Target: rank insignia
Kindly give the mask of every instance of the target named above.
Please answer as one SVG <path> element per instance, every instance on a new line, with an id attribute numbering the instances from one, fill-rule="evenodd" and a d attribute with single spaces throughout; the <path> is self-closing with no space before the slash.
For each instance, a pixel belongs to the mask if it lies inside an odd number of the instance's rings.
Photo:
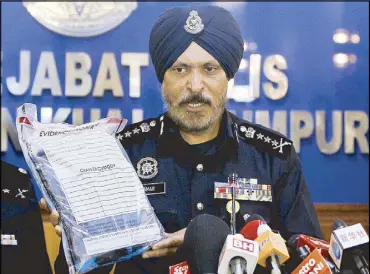
<path id="1" fill-rule="evenodd" d="M 26 189 L 22 189 L 22 190 L 18 188 L 18 194 L 15 195 L 16 199 L 18 197 L 23 199 L 27 197 L 23 194 L 29 191 Z"/>
<path id="2" fill-rule="evenodd" d="M 150 130 L 150 126 L 146 123 L 142 123 L 140 126 L 140 127 L 143 133 L 144 132 L 149 132 Z"/>
<path id="3" fill-rule="evenodd" d="M 293 142 L 281 135 L 277 133 L 261 127 L 247 123 L 242 123 L 244 124 L 239 125 L 239 129 L 238 132 L 240 137 L 248 143 L 254 146 L 259 150 L 273 155 L 282 159 L 286 159 L 290 155 L 291 149 Z"/>

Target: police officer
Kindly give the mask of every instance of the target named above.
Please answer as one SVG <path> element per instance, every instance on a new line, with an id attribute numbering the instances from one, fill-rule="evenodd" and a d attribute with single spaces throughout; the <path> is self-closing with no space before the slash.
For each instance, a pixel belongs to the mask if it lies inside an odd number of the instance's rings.
<path id="1" fill-rule="evenodd" d="M 47 253 L 42 220 L 35 193 L 28 173 L 23 169 L 3 161 L 1 161 L 1 274 L 27 274 L 31 273 L 44 274 L 52 274 L 52 271 Z"/>
<path id="2" fill-rule="evenodd" d="M 233 78 L 239 67 L 243 54 L 243 41 L 238 24 L 229 12 L 218 6 L 175 7 L 162 14 L 154 25 L 150 35 L 150 53 L 157 77 L 162 85 L 162 94 L 168 110 L 162 115 L 128 126 L 116 136 L 126 150 L 143 183 L 150 201 L 159 219 L 168 233 L 166 239 L 153 246 L 151 250 L 144 253 L 142 257 L 118 264 L 115 273 L 168 273 L 168 266 L 182 260 L 176 256 L 172 256 L 183 241 L 186 227 L 190 220 L 199 214 L 206 213 L 216 215 L 229 223 L 230 215 L 226 208 L 229 197 L 228 178 L 230 174 L 237 173 L 244 187 L 244 193 L 238 193 L 237 198 L 240 208 L 237 214 L 236 226 L 238 231 L 244 224 L 247 217 L 254 213 L 263 216 L 273 229 L 278 229 L 286 240 L 292 234 L 301 233 L 322 238 L 320 227 L 304 176 L 301 164 L 291 141 L 281 134 L 259 125 L 242 120 L 226 110 L 228 80 Z M 63 252 L 60 252 L 56 265 L 56 274 L 63 264 Z M 57 231 L 61 231 L 58 222 L 58 215 L 54 212 L 51 216 Z M 102 268 L 91 273 L 108 273 L 110 269 Z"/>

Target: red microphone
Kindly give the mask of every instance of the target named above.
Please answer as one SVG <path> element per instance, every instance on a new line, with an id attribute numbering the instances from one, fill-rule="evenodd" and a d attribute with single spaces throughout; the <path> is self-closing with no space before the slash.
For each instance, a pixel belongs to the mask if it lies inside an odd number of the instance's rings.
<path id="1" fill-rule="evenodd" d="M 261 220 L 254 220 L 250 222 L 249 222 L 241 229 L 240 234 L 241 234 L 247 239 L 251 240 L 255 240 L 258 236 L 258 229 L 261 225 L 266 224 Z"/>
<path id="2" fill-rule="evenodd" d="M 297 240 L 296 245 L 297 248 L 305 246 L 308 247 L 310 253 L 311 252 L 316 248 L 319 249 L 321 251 L 321 255 L 324 257 L 332 259 L 331 258 L 328 253 L 329 249 L 329 243 L 323 240 L 309 236 L 302 234 L 300 234 Z"/>

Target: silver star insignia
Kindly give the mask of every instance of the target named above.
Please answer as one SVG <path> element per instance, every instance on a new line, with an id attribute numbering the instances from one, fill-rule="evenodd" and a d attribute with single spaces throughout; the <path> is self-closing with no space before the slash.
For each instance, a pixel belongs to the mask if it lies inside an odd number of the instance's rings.
<path id="1" fill-rule="evenodd" d="M 279 143 L 275 140 L 273 140 L 272 143 L 273 146 L 277 146 L 278 144 Z"/>
<path id="2" fill-rule="evenodd" d="M 123 136 L 122 134 L 119 134 L 117 137 L 118 140 L 122 140 Z"/>
<path id="3" fill-rule="evenodd" d="M 267 136 L 268 137 L 263 138 L 265 139 L 265 142 L 270 143 L 271 139 L 271 138 Z"/>
<path id="4" fill-rule="evenodd" d="M 260 133 L 258 134 L 257 135 L 257 139 L 263 139 L 264 135 Z"/>
<path id="5" fill-rule="evenodd" d="M 138 134 L 140 131 L 141 130 L 137 128 L 136 127 L 133 131 L 134 134 Z"/>
<path id="6" fill-rule="evenodd" d="M 126 137 L 131 137 L 132 132 L 128 131 L 129 132 L 125 132 L 125 137 L 128 138 Z"/>
<path id="7" fill-rule="evenodd" d="M 2 191 L 5 193 L 10 193 L 10 190 L 8 189 L 3 189 Z"/>

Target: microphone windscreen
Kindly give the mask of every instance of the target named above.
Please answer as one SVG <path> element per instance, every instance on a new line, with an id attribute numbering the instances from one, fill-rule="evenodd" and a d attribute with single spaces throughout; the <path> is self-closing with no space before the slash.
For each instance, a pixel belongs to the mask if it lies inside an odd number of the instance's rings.
<path id="1" fill-rule="evenodd" d="M 240 234 L 241 234 L 245 237 L 244 238 L 251 240 L 255 240 L 258 236 L 258 228 L 263 224 L 265 223 L 260 220 L 256 220 L 249 222 L 241 229 Z"/>
<path id="2" fill-rule="evenodd" d="M 295 249 L 297 246 L 297 241 L 300 236 L 300 234 L 295 234 L 293 235 L 288 239 L 287 244 L 290 248 Z"/>
<path id="3" fill-rule="evenodd" d="M 337 219 L 333 224 L 333 230 L 334 230 L 342 228 L 347 227 L 347 226 L 343 220 L 339 219 Z"/>
<path id="4" fill-rule="evenodd" d="M 201 214 L 194 218 L 187 227 L 183 244 L 180 249 L 186 258 L 192 274 L 217 273 L 219 257 L 226 239 L 230 232 L 230 228 L 226 223 L 216 216 L 205 214 Z"/>
<path id="5" fill-rule="evenodd" d="M 259 221 L 263 221 L 265 224 L 266 222 L 263 217 L 257 214 L 253 214 L 249 216 L 246 222 L 246 224 L 250 223 L 250 222 L 258 220 Z"/>

